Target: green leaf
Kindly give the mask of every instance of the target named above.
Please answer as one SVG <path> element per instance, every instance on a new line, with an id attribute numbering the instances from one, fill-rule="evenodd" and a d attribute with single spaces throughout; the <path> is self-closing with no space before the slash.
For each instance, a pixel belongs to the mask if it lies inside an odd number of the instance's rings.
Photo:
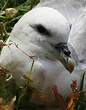
<path id="1" fill-rule="evenodd" d="M 84 72 L 80 83 L 80 87 L 79 91 L 83 91 L 84 83 L 85 72 Z"/>

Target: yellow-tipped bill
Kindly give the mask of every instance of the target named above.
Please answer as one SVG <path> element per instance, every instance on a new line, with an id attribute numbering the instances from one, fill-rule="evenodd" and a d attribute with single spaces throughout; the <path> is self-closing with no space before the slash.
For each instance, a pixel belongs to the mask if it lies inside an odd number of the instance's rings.
<path id="1" fill-rule="evenodd" d="M 68 63 L 66 63 L 65 67 L 70 73 L 73 72 L 74 68 L 74 66 L 75 66 L 73 61 L 70 57 L 68 60 Z"/>

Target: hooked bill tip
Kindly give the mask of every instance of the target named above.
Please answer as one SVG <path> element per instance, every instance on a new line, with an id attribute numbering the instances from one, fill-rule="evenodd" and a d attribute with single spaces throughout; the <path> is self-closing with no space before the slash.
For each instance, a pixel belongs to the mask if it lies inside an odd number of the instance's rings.
<path id="1" fill-rule="evenodd" d="M 66 68 L 71 74 L 73 72 L 75 64 L 74 66 L 74 63 L 72 59 L 69 59 L 68 63 L 66 64 Z"/>

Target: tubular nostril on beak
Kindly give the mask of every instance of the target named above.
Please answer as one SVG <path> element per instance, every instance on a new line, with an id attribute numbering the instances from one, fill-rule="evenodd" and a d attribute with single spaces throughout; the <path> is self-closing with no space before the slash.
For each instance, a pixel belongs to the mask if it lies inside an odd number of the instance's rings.
<path id="1" fill-rule="evenodd" d="M 64 53 L 66 56 L 71 57 L 71 52 L 69 50 L 65 50 Z"/>

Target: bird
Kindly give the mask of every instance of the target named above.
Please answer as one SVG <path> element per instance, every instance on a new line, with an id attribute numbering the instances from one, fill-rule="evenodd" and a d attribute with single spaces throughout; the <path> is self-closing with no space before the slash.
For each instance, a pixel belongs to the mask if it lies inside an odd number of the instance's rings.
<path id="1" fill-rule="evenodd" d="M 41 77 L 40 74 L 39 73 L 43 72 L 45 73 L 41 75 L 43 75 L 41 80 L 45 82 L 47 79 L 48 78 L 49 80 L 49 76 L 48 74 L 52 74 L 51 77 L 54 73 L 52 72 L 55 71 L 55 73 L 55 75 L 58 70 L 56 66 L 56 62 L 59 60 L 64 66 L 67 69 L 71 72 L 72 72 L 73 68 L 69 66 L 69 65 L 73 64 L 71 58 L 70 54 L 71 54 L 67 46 L 67 42 L 70 30 L 70 26 L 69 24 L 63 15 L 62 15 L 54 9 L 46 7 L 42 7 L 40 8 L 36 8 L 25 14 L 18 22 L 14 27 L 13 31 L 11 32 L 10 36 L 7 41 L 7 44 L 9 44 L 11 40 L 12 41 L 19 45 L 20 50 L 21 49 L 29 55 L 31 56 L 35 56 L 35 65 L 33 69 L 32 79 L 36 79 L 35 84 L 41 82 L 38 80 L 38 76 Z M 17 49 L 15 45 L 11 45 L 8 47 L 4 47 L 1 53 L 1 57 L 0 55 L 2 67 L 6 68 L 12 72 L 13 72 L 16 74 L 15 76 L 19 84 L 19 79 L 22 79 L 22 75 L 20 74 L 28 73 L 32 61 L 21 51 Z M 53 71 L 52 66 L 54 69 Z M 45 74 L 46 76 L 46 78 L 45 79 Z M 49 64 L 50 66 L 50 67 L 48 66 Z M 53 67 L 54 64 L 55 67 Z M 37 76 L 37 80 L 36 77 L 36 75 Z M 22 82 L 21 80 L 20 82 Z M 50 72 L 47 72 L 48 71 Z M 46 84 L 45 85 L 46 87 Z"/>
<path id="2" fill-rule="evenodd" d="M 27 54 L 30 56 L 35 56 L 34 59 L 35 62 L 33 68 L 31 76 L 31 78 L 34 82 L 32 85 L 36 88 L 41 90 L 41 89 L 45 90 L 49 88 L 52 89 L 52 87 L 56 82 L 54 81 L 57 81 L 60 86 L 59 80 L 60 82 L 60 73 L 57 72 L 60 71 L 57 65 L 59 64 L 56 62 L 60 61 L 63 65 L 63 68 L 65 68 L 71 72 L 73 71 L 74 65 L 72 60 L 70 51 L 67 46 L 67 42 L 70 31 L 70 25 L 64 16 L 60 13 L 54 9 L 47 7 L 41 7 L 39 8 L 35 8 L 29 12 L 24 15 L 18 22 L 14 27 L 6 43 L 8 44 L 13 42 L 17 44 L 20 49 L 16 48 L 16 46 L 15 45 L 5 46 L 2 50 L 0 58 L 0 64 L 5 68 L 11 72 L 14 73 L 13 75 L 15 78 L 18 85 L 22 85 L 24 83 L 23 78 L 24 80 L 23 76 L 24 74 L 28 75 L 29 70 L 30 72 L 30 66 L 31 68 L 32 60 L 25 54 Z M 64 80 L 66 80 L 65 77 Z"/>
<path id="3" fill-rule="evenodd" d="M 65 8 L 60 7 L 62 5 L 56 5 L 60 8 L 54 9 L 53 7 L 45 6 L 47 1 L 42 2 L 42 0 L 41 0 L 41 4 L 43 3 L 43 6 L 41 5 L 40 4 L 24 15 L 15 25 L 6 43 L 11 45 L 3 47 L 0 57 L 0 62 L 1 66 L 12 72 L 16 82 L 18 86 L 26 84 L 25 83 L 24 74 L 28 76 L 32 63 L 31 55 L 32 57 L 33 55 L 34 63 L 30 79 L 34 81 L 31 84 L 31 86 L 41 91 L 45 91 L 47 95 L 55 97 L 52 93 L 52 89 L 53 85 L 57 85 L 59 93 L 60 93 L 65 96 L 66 95 L 70 92 L 71 92 L 70 83 L 71 85 L 72 80 L 77 80 L 79 83 L 82 74 L 80 73 L 84 70 L 78 67 L 82 67 L 82 65 L 77 57 L 78 53 L 76 55 L 76 52 L 74 54 L 73 48 L 74 50 L 78 52 L 77 47 L 77 43 L 76 45 L 77 40 L 73 39 L 73 35 L 77 26 L 74 25 L 77 14 L 72 13 L 72 14 L 69 13 L 70 11 L 66 13 L 63 11 Z M 68 43 L 72 45 L 73 49 L 72 50 L 71 46 L 68 47 Z M 76 66 L 76 68 L 73 73 L 74 66 L 74 62 Z M 78 15 L 81 14 L 81 9 L 78 14 Z M 48 4 L 53 2 L 51 2 L 47 2 Z M 78 33 L 78 30 L 76 30 L 76 33 Z M 70 6 L 72 5 L 69 2 Z M 71 29 L 71 25 L 72 23 L 72 27 Z M 59 2 L 56 3 L 60 3 L 60 0 Z M 79 21 L 76 22 L 79 23 Z M 72 42 L 76 41 L 75 42 L 75 43 Z M 77 12 L 79 11 L 74 11 Z M 72 73 L 70 74 L 71 71 Z"/>

